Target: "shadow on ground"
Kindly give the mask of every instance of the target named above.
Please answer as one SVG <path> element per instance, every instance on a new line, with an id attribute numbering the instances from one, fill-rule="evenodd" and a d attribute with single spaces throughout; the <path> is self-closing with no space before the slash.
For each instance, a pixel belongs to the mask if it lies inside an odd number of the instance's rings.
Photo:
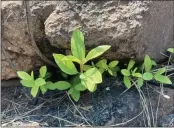
<path id="1" fill-rule="evenodd" d="M 144 111 L 140 101 L 140 97 L 138 91 L 134 88 L 129 90 L 124 93 L 126 89 L 122 83 L 118 80 L 114 78 L 107 78 L 102 85 L 98 85 L 97 91 L 93 93 L 85 92 L 81 94 L 81 98 L 79 102 L 74 105 L 66 94 L 65 92 L 56 91 L 52 91 L 48 92 L 44 95 L 40 95 L 37 99 L 33 99 L 30 95 L 30 90 L 22 87 L 21 86 L 17 87 L 3 88 L 1 90 L 1 114 L 2 126 L 14 126 L 18 125 L 22 126 L 25 125 L 32 126 L 34 121 L 38 125 L 47 127 L 76 126 L 119 126 L 139 127 L 148 126 L 147 118 Z M 161 91 L 159 87 L 151 85 L 146 85 L 142 89 L 147 99 L 148 106 L 149 110 L 149 117 L 151 121 L 151 126 L 174 126 L 174 89 L 164 88 L 164 93 L 170 96 L 170 99 L 167 99 L 161 96 L 158 109 L 157 120 L 156 117 L 156 112 L 158 104 L 159 94 L 157 91 Z"/>

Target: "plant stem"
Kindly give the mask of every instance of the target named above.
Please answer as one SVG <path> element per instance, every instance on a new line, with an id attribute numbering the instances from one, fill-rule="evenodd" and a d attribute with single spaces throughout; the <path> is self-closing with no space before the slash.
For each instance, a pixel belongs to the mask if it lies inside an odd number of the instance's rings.
<path id="1" fill-rule="evenodd" d="M 83 73 L 83 63 L 81 63 L 80 66 L 80 73 Z"/>

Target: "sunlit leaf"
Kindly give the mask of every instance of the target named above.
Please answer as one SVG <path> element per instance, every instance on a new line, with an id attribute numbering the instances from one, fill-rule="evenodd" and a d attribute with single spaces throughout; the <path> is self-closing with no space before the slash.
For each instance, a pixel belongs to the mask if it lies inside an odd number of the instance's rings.
<path id="1" fill-rule="evenodd" d="M 89 80 L 82 80 L 81 82 L 90 92 L 94 92 L 96 90 L 97 86 L 95 83 Z"/>
<path id="2" fill-rule="evenodd" d="M 31 76 L 34 81 L 34 72 L 32 70 L 31 75 Z"/>
<path id="3" fill-rule="evenodd" d="M 42 94 L 45 94 L 48 89 L 47 90 L 46 85 L 42 85 L 44 86 L 40 86 L 40 91 L 41 89 Z"/>
<path id="4" fill-rule="evenodd" d="M 74 56 L 81 60 L 82 61 L 85 57 L 85 48 L 84 41 L 84 37 L 82 33 L 79 29 L 77 29 L 73 32 L 71 40 L 71 51 L 73 55 Z"/>
<path id="5" fill-rule="evenodd" d="M 96 83 L 101 83 L 102 81 L 102 76 L 100 72 L 99 72 L 97 68 L 92 68 L 88 70 L 82 74 L 80 76 L 81 79 L 84 79 L 82 76 L 84 75 L 86 80 L 87 79 L 89 79 L 91 81 L 95 82 Z"/>
<path id="6" fill-rule="evenodd" d="M 142 74 L 138 73 L 133 73 L 132 75 L 136 77 L 142 77 Z"/>
<path id="7" fill-rule="evenodd" d="M 33 77 L 31 76 L 27 73 L 23 71 L 17 71 L 18 77 L 19 77 L 24 80 L 33 80 Z"/>
<path id="8" fill-rule="evenodd" d="M 102 81 L 102 76 L 99 70 L 95 68 L 92 68 L 88 70 L 84 73 L 80 75 L 81 82 L 89 91 L 94 92 L 92 91 L 96 90 L 97 83 L 101 83 Z"/>
<path id="9" fill-rule="evenodd" d="M 111 61 L 109 64 L 109 68 L 113 68 L 118 65 L 119 61 L 115 60 L 116 61 Z"/>
<path id="10" fill-rule="evenodd" d="M 155 61 L 153 60 L 151 60 L 152 65 L 156 66 L 157 65 Z"/>
<path id="11" fill-rule="evenodd" d="M 165 84 L 172 84 L 171 79 L 170 81 L 169 77 L 157 74 L 157 75 L 154 76 L 155 80 Z"/>
<path id="12" fill-rule="evenodd" d="M 26 87 L 33 87 L 35 85 L 34 80 L 20 80 L 21 84 Z"/>
<path id="13" fill-rule="evenodd" d="M 39 71 L 40 73 L 40 77 L 43 78 L 46 76 L 47 69 L 46 66 L 42 66 Z"/>
<path id="14" fill-rule="evenodd" d="M 146 73 L 147 72 L 151 70 L 152 66 L 152 62 L 149 56 L 147 55 L 146 54 L 144 61 L 144 65 Z"/>
<path id="15" fill-rule="evenodd" d="M 159 68 L 155 74 L 156 75 L 160 75 L 164 73 L 165 73 L 166 69 L 167 68 Z"/>
<path id="16" fill-rule="evenodd" d="M 37 93 L 38 93 L 39 87 L 35 86 L 33 86 L 31 90 L 31 95 L 34 97 L 36 97 Z"/>
<path id="17" fill-rule="evenodd" d="M 138 78 L 137 80 L 137 84 L 140 89 L 143 85 L 144 80 L 142 78 Z"/>
<path id="18" fill-rule="evenodd" d="M 96 62 L 96 65 L 97 67 L 105 69 L 108 69 L 107 62 L 107 60 L 105 59 L 100 60 L 97 64 Z"/>
<path id="19" fill-rule="evenodd" d="M 74 62 L 76 62 L 80 64 L 81 64 L 81 59 L 80 61 L 77 57 L 70 55 L 69 55 L 65 57 L 69 58 L 68 59 Z"/>
<path id="20" fill-rule="evenodd" d="M 128 66 L 127 70 L 128 68 L 128 70 L 132 69 L 135 63 L 135 61 L 134 60 L 130 60 Z"/>
<path id="21" fill-rule="evenodd" d="M 53 84 L 53 85 L 55 89 L 61 90 L 65 90 L 71 87 L 71 84 L 65 81 L 59 81 Z"/>
<path id="22" fill-rule="evenodd" d="M 111 47 L 110 45 L 102 45 L 100 46 L 99 46 L 93 49 L 88 53 L 86 57 L 86 61 L 88 61 L 97 57 L 101 55 Z"/>
<path id="23" fill-rule="evenodd" d="M 46 84 L 45 80 L 42 78 L 37 78 L 35 81 L 35 86 L 39 86 L 38 87 L 43 85 Z"/>
<path id="24" fill-rule="evenodd" d="M 174 53 L 174 48 L 168 48 L 167 51 L 173 53 Z"/>
<path id="25" fill-rule="evenodd" d="M 122 69 L 121 72 L 124 76 L 130 76 L 130 71 L 126 69 Z"/>
<path id="26" fill-rule="evenodd" d="M 64 56 L 65 55 L 59 54 L 53 54 L 55 60 L 57 64 L 63 72 L 68 73 L 66 74 L 73 75 L 78 73 L 78 72 L 75 66 L 72 61 Z"/>
<path id="27" fill-rule="evenodd" d="M 46 81 L 45 87 L 50 90 L 55 90 L 56 88 L 54 85 L 54 83 L 50 81 L 48 81 L 47 83 Z"/>
<path id="28" fill-rule="evenodd" d="M 131 82 L 128 76 L 124 76 L 124 82 L 125 86 L 129 89 L 132 85 L 131 86 Z"/>
<path id="29" fill-rule="evenodd" d="M 143 75 L 143 79 L 146 80 L 152 80 L 153 78 L 153 74 L 149 72 L 145 72 Z"/>

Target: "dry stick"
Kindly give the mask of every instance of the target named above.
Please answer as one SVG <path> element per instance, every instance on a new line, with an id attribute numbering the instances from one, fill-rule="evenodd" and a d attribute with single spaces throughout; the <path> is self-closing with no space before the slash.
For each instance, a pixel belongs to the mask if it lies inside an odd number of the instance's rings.
<path id="1" fill-rule="evenodd" d="M 124 125 L 130 122 L 140 116 L 144 111 L 144 108 L 138 115 L 129 120 L 125 122 L 112 125 L 111 124 L 112 127 L 117 126 Z"/>
<path id="2" fill-rule="evenodd" d="M 7 125 L 12 123 L 16 121 L 17 120 L 18 120 L 32 112 L 36 110 L 41 108 L 46 102 L 45 102 L 41 104 L 35 108 L 29 111 L 28 111 L 22 115 L 14 119 L 7 123 L 3 124 L 3 126 L 7 126 Z"/>
<path id="3" fill-rule="evenodd" d="M 75 108 L 82 117 L 86 122 L 87 124 L 91 126 L 90 124 L 82 114 L 78 109 L 70 97 L 67 92 L 66 92 L 68 96 L 68 97 L 74 106 Z"/>
<path id="4" fill-rule="evenodd" d="M 142 107 L 146 110 L 145 113 L 147 118 L 148 124 L 151 128 L 151 126 L 150 117 L 148 113 L 149 113 L 148 106 L 145 96 L 141 89 L 138 88 L 136 83 L 131 79 L 131 80 L 136 87 L 138 91 L 140 96 L 140 100 L 142 101 Z"/>
<path id="5" fill-rule="evenodd" d="M 38 56 L 41 57 L 42 61 L 43 60 L 48 64 L 52 66 L 57 67 L 54 63 L 46 58 L 47 57 L 43 55 L 37 46 L 37 45 L 34 39 L 33 32 L 32 28 L 33 28 L 31 20 L 31 13 L 29 5 L 29 1 L 28 0 L 24 0 L 24 5 L 26 9 L 26 14 L 27 22 L 27 26 L 29 34 L 31 41 L 31 45 L 32 43 L 33 48 L 35 48 L 35 51 Z"/>
<path id="6" fill-rule="evenodd" d="M 154 121 L 154 117 L 153 110 L 151 102 L 149 93 L 149 89 L 147 85 L 147 90 L 149 102 L 151 111 L 152 115 L 151 113 L 152 117 L 152 122 L 154 127 L 155 122 Z"/>

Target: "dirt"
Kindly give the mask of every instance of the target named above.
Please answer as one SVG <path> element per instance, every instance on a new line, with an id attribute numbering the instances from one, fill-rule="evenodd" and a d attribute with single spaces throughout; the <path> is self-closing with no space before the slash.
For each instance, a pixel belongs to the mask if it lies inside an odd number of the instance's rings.
<path id="1" fill-rule="evenodd" d="M 120 80 L 113 78 L 107 78 L 102 84 L 98 85 L 97 91 L 93 93 L 86 92 L 82 93 L 79 101 L 74 105 L 65 92 L 59 91 L 48 91 L 45 95 L 41 95 L 37 98 L 32 98 L 30 94 L 30 89 L 25 88 L 21 86 L 16 87 L 2 88 L 1 91 L 1 120 L 2 126 L 22 126 L 26 125 L 31 126 L 35 125 L 47 127 L 79 126 L 117 126 L 121 127 L 123 126 L 136 127 L 140 127 L 149 126 L 140 101 L 140 97 L 138 92 L 134 87 L 125 92 L 126 89 L 123 84 Z M 174 89 L 164 88 L 164 94 L 169 95 L 171 99 L 167 99 L 161 96 L 158 109 L 157 120 L 157 124 L 155 120 L 156 113 L 156 109 L 158 104 L 158 100 L 159 94 L 156 90 L 160 91 L 159 87 L 151 85 L 145 85 L 142 89 L 147 99 L 148 103 L 149 111 L 152 105 L 152 111 L 150 111 L 150 116 L 151 126 L 174 126 Z M 154 123 L 153 120 L 152 115 L 154 115 Z"/>

